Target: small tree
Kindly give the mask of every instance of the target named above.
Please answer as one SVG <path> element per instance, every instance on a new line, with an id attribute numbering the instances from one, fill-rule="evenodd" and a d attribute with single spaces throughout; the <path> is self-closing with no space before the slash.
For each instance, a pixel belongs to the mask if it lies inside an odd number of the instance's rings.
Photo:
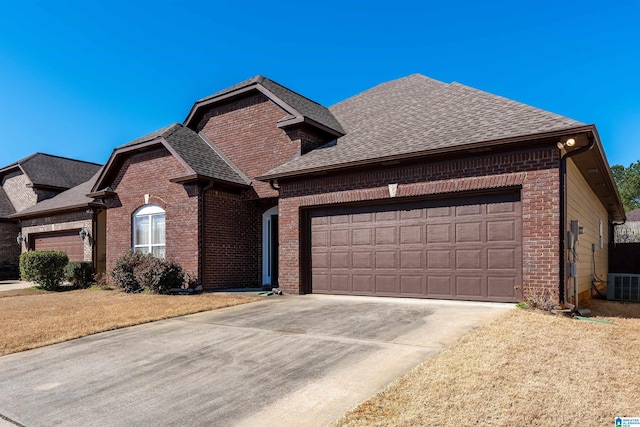
<path id="1" fill-rule="evenodd" d="M 31 251 L 25 252 L 20 255 L 20 271 L 22 279 L 33 282 L 46 290 L 57 290 L 60 286 L 64 278 L 64 269 L 68 262 L 68 257 L 66 253 L 62 251 L 52 250 L 43 250 L 41 251 Z"/>
<path id="2" fill-rule="evenodd" d="M 632 163 L 626 168 L 621 165 L 615 165 L 611 167 L 612 173 L 615 181 L 626 212 L 633 210 L 640 207 L 640 161 Z"/>

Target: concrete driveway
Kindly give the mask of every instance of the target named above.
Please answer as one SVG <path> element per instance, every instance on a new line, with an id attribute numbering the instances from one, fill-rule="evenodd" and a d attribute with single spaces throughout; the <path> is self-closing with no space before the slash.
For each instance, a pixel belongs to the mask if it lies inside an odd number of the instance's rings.
<path id="1" fill-rule="evenodd" d="M 209 426 L 305 426 L 326 425 L 409 370 L 453 343 L 470 331 L 494 319 L 514 305 L 385 298 L 308 295 L 300 296 L 270 297 L 264 301 L 117 330 L 47 347 L 0 357 L 0 422 L 29 426 L 114 426 L 125 425 L 148 426 L 168 425 Z"/>

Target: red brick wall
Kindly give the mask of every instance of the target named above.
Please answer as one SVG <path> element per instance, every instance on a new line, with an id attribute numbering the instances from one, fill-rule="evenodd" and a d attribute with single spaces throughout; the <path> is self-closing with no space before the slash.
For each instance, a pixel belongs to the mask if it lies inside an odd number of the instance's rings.
<path id="1" fill-rule="evenodd" d="M 443 194 L 474 189 L 474 177 L 490 177 L 482 181 L 482 185 L 489 188 L 509 186 L 516 182 L 522 187 L 521 194 L 523 214 L 523 285 L 548 288 L 558 297 L 559 269 L 559 151 L 554 147 L 532 151 L 479 157 L 473 159 L 421 164 L 409 167 L 393 168 L 372 167 L 370 172 L 311 179 L 298 179 L 288 182 L 280 181 L 281 195 L 279 203 L 280 271 L 280 286 L 288 293 L 303 293 L 301 277 L 305 272 L 301 271 L 300 212 L 302 207 L 390 198 L 388 184 L 398 183 L 397 197 Z"/>
<path id="2" fill-rule="evenodd" d="M 277 127 L 277 121 L 285 116 L 286 112 L 269 100 L 263 94 L 259 94 L 213 108 L 207 112 L 197 126 L 196 130 L 206 136 L 217 148 L 251 179 L 264 174 L 274 168 L 291 160 L 300 151 L 300 142 L 291 140 L 283 130 Z M 270 187 L 268 183 L 257 181 L 252 182 L 258 197 L 277 197 L 278 193 Z"/>
<path id="3" fill-rule="evenodd" d="M 262 201 L 252 200 L 245 200 L 245 195 L 237 195 L 215 190 L 207 190 L 205 194 L 205 241 L 204 256 L 205 256 L 203 285 L 208 289 L 218 289 L 236 287 L 256 287 L 262 285 L 262 267 L 261 263 L 262 237 L 262 213 L 276 204 L 276 198 Z"/>
<path id="4" fill-rule="evenodd" d="M 134 155 L 125 161 L 111 186 L 117 193 L 117 198 L 108 202 L 106 231 L 107 269 L 111 268 L 116 260 L 132 247 L 132 233 L 131 229 L 132 215 L 136 210 L 145 204 L 145 193 L 150 195 L 149 203 L 158 205 L 166 210 L 166 258 L 179 262 L 186 271 L 198 275 L 198 235 L 199 229 L 198 196 L 189 197 L 183 186 L 169 181 L 171 179 L 184 174 L 185 170 L 175 158 L 164 149 L 162 150 Z"/>

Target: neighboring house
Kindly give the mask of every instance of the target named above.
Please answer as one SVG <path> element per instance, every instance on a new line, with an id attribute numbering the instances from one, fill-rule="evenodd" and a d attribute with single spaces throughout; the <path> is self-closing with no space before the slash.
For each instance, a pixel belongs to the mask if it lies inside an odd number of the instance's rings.
<path id="1" fill-rule="evenodd" d="M 101 166 L 97 164 L 40 153 L 36 153 L 0 169 L 0 263 L 17 264 L 21 250 L 36 249 L 59 249 L 67 251 L 72 259 L 77 260 L 86 259 L 90 261 L 92 256 L 90 250 L 86 256 L 77 233 L 83 228 L 90 227 L 92 215 L 85 212 L 86 208 L 72 214 L 73 218 L 53 215 L 57 211 L 43 212 L 40 206 L 51 206 L 52 200 L 57 200 L 69 190 L 87 181 L 98 172 Z M 74 233 L 74 239 L 71 243 L 70 233 Z"/>
<path id="2" fill-rule="evenodd" d="M 493 301 L 516 301 L 523 298 L 523 291 L 546 292 L 554 299 L 568 303 L 590 292 L 593 275 L 606 276 L 610 224 L 626 219 L 596 128 L 565 117 L 455 83 L 447 84 L 419 75 L 413 75 L 377 86 L 327 108 L 260 75 L 196 102 L 183 124 L 174 124 L 115 149 L 88 196 L 106 202 L 106 263 L 108 269 L 129 248 L 175 259 L 199 278 L 207 290 L 243 286 L 278 285 L 286 292 L 398 296 Z M 578 221 L 583 233 L 569 251 L 567 237 L 573 219 Z"/>

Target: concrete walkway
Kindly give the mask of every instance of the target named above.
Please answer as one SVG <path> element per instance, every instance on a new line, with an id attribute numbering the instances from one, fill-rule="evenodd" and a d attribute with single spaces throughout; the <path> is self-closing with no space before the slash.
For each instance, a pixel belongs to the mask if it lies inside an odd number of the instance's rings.
<path id="1" fill-rule="evenodd" d="M 27 426 L 129 425 L 144 426 L 171 425 L 207 426 L 321 426 L 330 424 L 344 413 L 417 365 L 458 340 L 468 332 L 498 317 L 514 305 L 383 298 L 308 295 L 304 296 L 274 296 L 259 302 L 176 318 L 104 333 L 0 358 L 0 418 Z"/>
<path id="2" fill-rule="evenodd" d="M 33 283 L 19 280 L 0 280 L 0 292 L 3 291 L 29 288 L 35 285 Z"/>

